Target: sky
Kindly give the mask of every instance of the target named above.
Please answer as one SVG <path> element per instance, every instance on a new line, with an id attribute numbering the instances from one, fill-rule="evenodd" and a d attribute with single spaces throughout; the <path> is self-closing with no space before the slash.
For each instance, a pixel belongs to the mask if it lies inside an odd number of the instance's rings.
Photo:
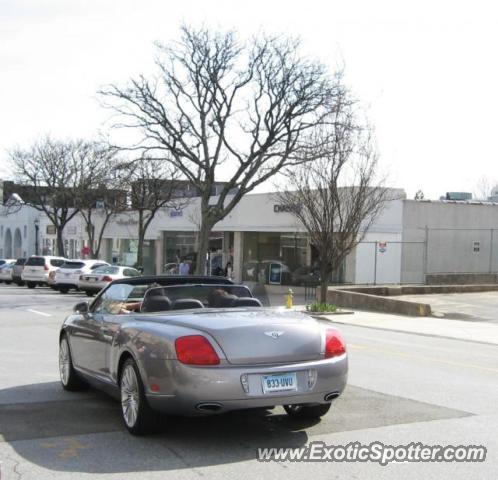
<path id="1" fill-rule="evenodd" d="M 392 186 L 404 188 L 411 199 L 420 188 L 427 198 L 436 198 L 448 191 L 473 191 L 485 181 L 491 185 L 498 178 L 496 149 L 498 100 L 498 8 L 493 1 L 412 1 L 362 0 L 336 1 L 252 0 L 248 2 L 217 0 L 184 0 L 180 1 L 150 0 L 0 0 L 0 178 L 12 176 L 7 163 L 9 149 L 26 146 L 47 133 L 57 138 L 82 137 L 91 138 L 108 133 L 110 112 L 101 107 L 96 91 L 108 83 L 123 83 L 140 73 L 153 73 L 154 41 L 166 42 L 178 37 L 180 23 L 236 30 L 244 38 L 260 31 L 276 34 L 298 35 L 302 39 L 304 51 L 328 65 L 331 70 L 344 65 L 347 83 L 362 103 L 375 129 L 381 169 L 387 173 Z"/>

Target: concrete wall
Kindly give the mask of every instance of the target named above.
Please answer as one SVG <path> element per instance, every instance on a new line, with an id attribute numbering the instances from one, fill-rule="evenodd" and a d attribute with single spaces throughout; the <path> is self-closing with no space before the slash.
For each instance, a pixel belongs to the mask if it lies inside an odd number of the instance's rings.
<path id="1" fill-rule="evenodd" d="M 436 202 L 421 202 L 405 199 L 403 217 L 403 243 L 401 277 L 402 283 L 421 283 L 425 281 L 425 275 L 435 273 L 485 273 L 498 271 L 498 204 L 479 204 Z M 474 242 L 479 242 L 479 251 L 474 251 Z"/>

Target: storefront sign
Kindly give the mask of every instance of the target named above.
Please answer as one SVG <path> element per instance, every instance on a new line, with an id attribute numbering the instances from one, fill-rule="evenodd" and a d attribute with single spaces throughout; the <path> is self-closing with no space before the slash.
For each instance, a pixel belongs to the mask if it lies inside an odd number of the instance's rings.
<path id="1" fill-rule="evenodd" d="M 138 220 L 131 218 L 127 219 L 120 219 L 116 220 L 116 223 L 121 226 L 129 226 L 138 224 Z"/>
<path id="2" fill-rule="evenodd" d="M 285 205 L 275 204 L 274 207 L 274 213 L 291 213 L 300 211 L 302 207 L 301 205 Z"/>

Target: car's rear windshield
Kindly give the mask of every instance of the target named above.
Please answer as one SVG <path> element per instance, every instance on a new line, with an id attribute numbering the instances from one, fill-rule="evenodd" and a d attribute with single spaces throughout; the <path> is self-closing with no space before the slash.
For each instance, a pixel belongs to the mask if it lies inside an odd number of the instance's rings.
<path id="1" fill-rule="evenodd" d="M 92 273 L 97 274 L 111 274 L 109 275 L 117 274 L 119 273 L 119 269 L 118 267 L 106 266 L 102 266 L 95 268 L 92 272 Z"/>
<path id="2" fill-rule="evenodd" d="M 67 261 L 63 263 L 62 262 L 61 268 L 64 269 L 76 269 L 81 268 L 85 266 L 84 262 L 72 261 Z"/>
<path id="3" fill-rule="evenodd" d="M 18 258 L 15 264 L 16 265 L 24 265 L 26 263 L 26 259 L 24 258 L 20 258 L 19 260 Z"/>
<path id="4" fill-rule="evenodd" d="M 45 258 L 43 257 L 30 257 L 27 261 L 25 265 L 28 266 L 45 266 Z"/>

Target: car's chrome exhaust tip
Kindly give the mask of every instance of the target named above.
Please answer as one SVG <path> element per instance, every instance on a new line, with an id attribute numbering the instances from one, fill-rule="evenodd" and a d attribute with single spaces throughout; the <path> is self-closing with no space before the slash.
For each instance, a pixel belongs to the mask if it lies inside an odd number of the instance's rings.
<path id="1" fill-rule="evenodd" d="M 335 399 L 335 398 L 339 397 L 340 393 L 338 392 L 329 392 L 324 396 L 324 400 L 326 401 L 330 401 Z"/>
<path id="2" fill-rule="evenodd" d="M 206 402 L 204 403 L 199 403 L 196 407 L 197 410 L 201 411 L 210 412 L 214 412 L 218 411 L 222 409 L 222 404 L 213 402 Z"/>

